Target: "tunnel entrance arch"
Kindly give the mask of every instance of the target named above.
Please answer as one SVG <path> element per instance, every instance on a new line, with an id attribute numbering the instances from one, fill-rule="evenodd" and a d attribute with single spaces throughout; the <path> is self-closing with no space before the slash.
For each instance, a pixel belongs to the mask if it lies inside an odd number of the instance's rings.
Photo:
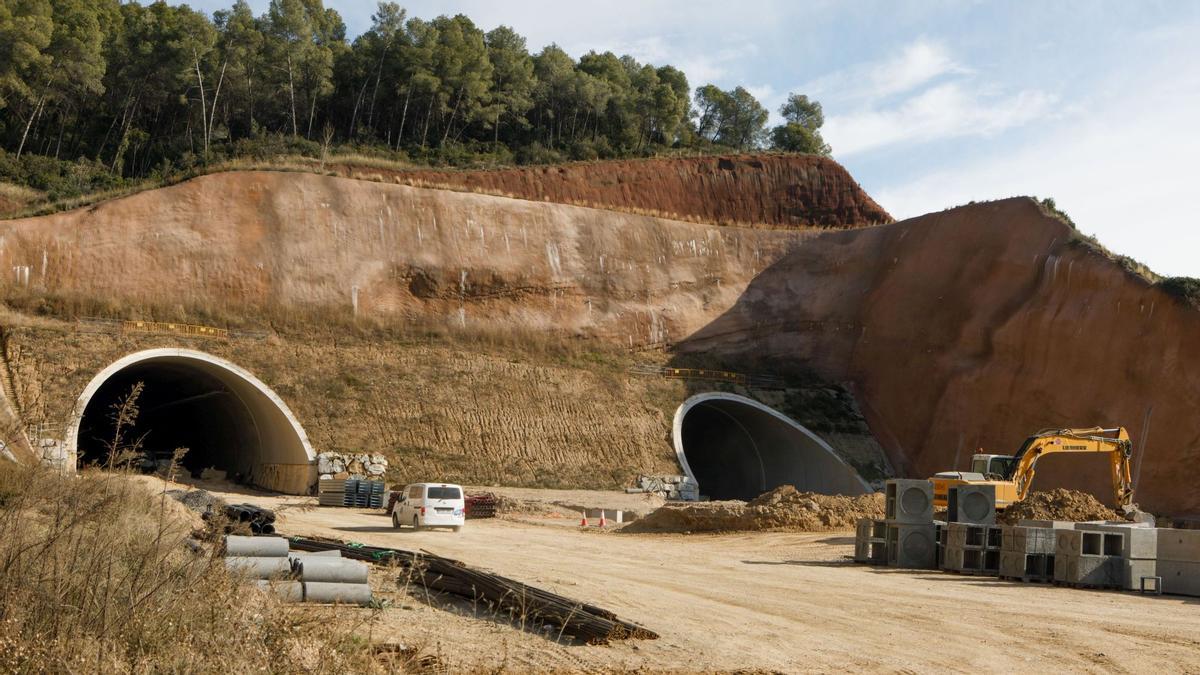
<path id="1" fill-rule="evenodd" d="M 143 439 L 143 448 L 148 455 L 168 456 L 176 447 L 188 448 L 182 468 L 194 472 L 210 467 L 225 471 L 235 480 L 266 489 L 293 494 L 306 494 L 315 482 L 315 454 L 303 428 L 284 401 L 253 374 L 226 360 L 197 350 L 166 348 L 136 352 L 117 360 L 93 377 L 77 400 L 65 437 L 66 450 L 85 463 L 104 459 L 114 431 L 113 404 L 127 397 L 136 383 L 144 385 L 138 401 L 139 415 L 129 437 Z"/>
<path id="2" fill-rule="evenodd" d="M 749 500 L 780 485 L 794 485 L 798 490 L 829 494 L 859 495 L 874 492 L 869 484 L 822 439 L 787 416 L 753 399 L 723 392 L 711 392 L 690 397 L 676 410 L 673 426 L 673 439 L 677 458 L 685 474 L 697 482 L 701 493 L 713 499 L 736 499 Z"/>

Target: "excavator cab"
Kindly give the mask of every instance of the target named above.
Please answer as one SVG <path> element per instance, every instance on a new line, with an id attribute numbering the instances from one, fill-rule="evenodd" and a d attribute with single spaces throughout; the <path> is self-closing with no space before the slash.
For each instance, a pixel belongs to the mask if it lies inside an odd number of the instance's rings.
<path id="1" fill-rule="evenodd" d="M 976 454 L 972 456 L 971 472 L 981 474 L 989 480 L 1005 480 L 1010 478 L 1016 462 L 1016 457 L 1007 455 L 981 454 Z"/>

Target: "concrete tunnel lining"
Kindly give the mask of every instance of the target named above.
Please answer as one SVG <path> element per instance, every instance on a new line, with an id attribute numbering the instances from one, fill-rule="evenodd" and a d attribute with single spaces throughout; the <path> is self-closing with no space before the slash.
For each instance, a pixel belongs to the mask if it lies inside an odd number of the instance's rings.
<path id="1" fill-rule="evenodd" d="M 210 398 L 224 398 L 221 420 L 233 429 L 203 429 L 208 438 L 224 438 L 236 447 L 226 459 L 227 466 L 218 467 L 240 474 L 244 482 L 266 489 L 295 494 L 306 494 L 315 482 L 315 453 L 303 428 L 286 403 L 271 389 L 251 373 L 228 361 L 200 351 L 175 348 L 161 348 L 135 352 L 115 361 L 92 378 L 76 402 L 66 433 L 65 448 L 73 456 L 82 457 L 89 444 L 80 442 L 81 429 L 100 411 L 88 407 L 109 383 L 145 376 L 161 378 L 164 382 L 186 383 L 190 388 L 180 400 L 163 403 L 158 408 Z M 140 401 L 142 410 L 155 410 L 154 401 Z M 204 410 L 216 410 L 210 402 Z M 157 395 L 148 390 L 144 396 Z"/>
<path id="2" fill-rule="evenodd" d="M 859 495 L 873 492 L 872 487 L 821 438 L 785 415 L 753 399 L 723 392 L 710 392 L 690 397 L 677 409 L 673 424 L 673 440 L 678 461 L 685 474 L 699 484 L 701 493 L 715 499 L 751 499 L 780 485 L 791 484 L 799 490 L 828 494 Z"/>

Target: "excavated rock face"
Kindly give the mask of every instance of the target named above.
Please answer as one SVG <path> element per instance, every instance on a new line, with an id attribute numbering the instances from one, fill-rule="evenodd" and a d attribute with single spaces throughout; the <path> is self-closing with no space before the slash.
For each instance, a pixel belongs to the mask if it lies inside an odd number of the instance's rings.
<path id="1" fill-rule="evenodd" d="M 841 228 L 891 222 L 891 216 L 865 193 L 842 166 L 826 157 L 794 155 L 743 155 L 737 156 L 612 161 L 485 171 L 426 171 L 387 172 L 374 168 L 332 167 L 347 176 L 375 175 L 413 184 L 449 187 L 526 199 L 618 210 L 708 223 L 787 227 L 811 226 Z"/>
<path id="2" fill-rule="evenodd" d="M 806 363 L 831 380 L 850 382 L 873 430 L 902 475 L 925 476 L 953 468 L 966 468 L 973 452 L 1014 453 L 1026 436 L 1048 427 L 1127 426 L 1134 440 L 1135 499 L 1148 511 L 1181 515 L 1200 513 L 1200 493 L 1194 487 L 1200 448 L 1200 313 L 1082 245 L 1068 226 L 1043 214 L 1032 200 L 1020 198 L 957 208 L 881 227 L 823 234 L 813 237 L 754 279 L 733 309 L 683 342 L 678 349 L 720 354 L 749 363 Z M 1033 489 L 1061 487 L 1086 490 L 1112 501 L 1105 457 L 1058 455 L 1040 461 Z"/>
<path id="3" fill-rule="evenodd" d="M 0 269 L 21 271 L 0 276 L 0 291 L 10 302 L 36 310 L 42 298 L 64 298 L 90 305 L 132 309 L 135 316 L 246 318 L 250 321 L 295 317 L 307 320 L 355 316 L 362 320 L 431 322 L 458 328 L 548 331 L 609 339 L 628 347 L 669 342 L 698 329 L 732 304 L 751 277 L 797 242 L 800 233 L 724 227 L 564 205 L 296 173 L 232 172 L 203 177 L 178 185 L 51 216 L 0 222 Z"/>

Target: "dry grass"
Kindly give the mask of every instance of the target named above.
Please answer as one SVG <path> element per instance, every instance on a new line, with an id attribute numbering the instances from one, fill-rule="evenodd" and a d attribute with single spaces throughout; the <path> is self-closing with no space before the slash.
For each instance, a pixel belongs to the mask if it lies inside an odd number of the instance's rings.
<path id="1" fill-rule="evenodd" d="M 0 462 L 0 607 L 0 672 L 205 672 L 381 670 L 365 641 L 354 638 L 353 627 L 333 622 L 312 607 L 285 606 L 228 576 L 220 559 L 192 552 L 184 546 L 191 524 L 179 505 L 164 495 L 154 495 L 122 473 L 92 472 L 70 479 L 39 468 L 27 468 Z"/>

